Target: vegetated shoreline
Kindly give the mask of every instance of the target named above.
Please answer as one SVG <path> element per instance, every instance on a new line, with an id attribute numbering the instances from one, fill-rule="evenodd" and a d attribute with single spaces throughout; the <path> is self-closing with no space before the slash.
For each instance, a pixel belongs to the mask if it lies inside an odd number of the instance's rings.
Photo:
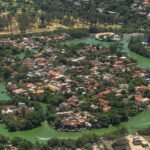
<path id="1" fill-rule="evenodd" d="M 107 134 L 110 135 L 111 135 L 117 131 L 117 127 L 112 127 L 108 128 L 104 129 L 106 128 L 103 129 L 94 129 L 91 131 L 95 131 L 97 133 L 97 130 L 108 130 L 109 129 L 111 130 L 109 131 L 112 132 Z M 24 132 L 27 132 L 28 135 L 28 131 L 17 131 L 18 134 L 16 135 L 18 136 Z M 66 133 L 61 131 L 56 131 L 55 129 L 52 130 L 61 134 L 62 134 Z M 75 132 L 71 132 L 68 134 L 72 134 L 71 135 L 74 139 L 74 133 L 77 134 Z M 84 132 L 85 135 L 86 133 L 87 132 L 91 130 L 87 130 L 85 131 L 81 131 L 82 134 Z M 102 136 L 106 134 L 106 133 L 103 134 L 99 133 L 97 134 L 101 134 L 99 135 Z M 121 123 L 121 126 L 123 124 L 124 127 L 124 124 L 128 124 L 129 123 Z M 41 126 L 37 128 L 34 129 L 38 130 Z M 63 138 L 59 135 L 56 135 L 61 138 Z M 40 136 L 36 136 L 38 137 L 34 137 L 35 139 L 39 137 Z M 17 137 L 14 135 L 12 135 L 12 137 Z M 114 129 L 112 131 L 110 128 L 112 128 Z M 48 127 L 51 129 L 52 129 L 50 126 Z M 13 134 L 11 131 L 10 134 Z M 44 137 L 40 137 L 41 138 L 46 138 Z M 5 128 L 5 126 L 2 127 Z M 45 128 L 45 123 L 44 126 Z M 31 131 L 30 129 L 29 132 Z M 29 138 L 28 136 L 27 139 Z M 71 137 L 66 137 L 69 138 Z M 78 131 L 77 133 L 79 133 Z M 8 132 L 7 134 L 9 134 Z M 89 134 L 91 134 L 90 132 Z M 24 139 L 24 136 L 23 137 Z"/>
<path id="2" fill-rule="evenodd" d="M 131 49 L 131 51 L 137 54 L 147 58 L 150 59 L 150 55 L 148 55 L 148 51 L 150 51 L 150 50 L 148 50 L 146 49 L 146 50 L 144 50 L 144 52 L 141 53 L 141 52 L 135 50 L 134 49 Z M 149 53 L 150 53 L 150 52 Z"/>
<path id="3" fill-rule="evenodd" d="M 131 118 L 130 118 L 128 122 L 123 122 L 117 127 L 113 126 L 107 128 L 97 129 L 87 130 L 76 132 L 66 132 L 55 130 L 54 128 L 50 127 L 46 121 L 42 123 L 43 124 L 39 127 L 32 129 L 33 130 L 24 131 L 8 132 L 7 128 L 6 130 L 4 123 L 0 125 L 1 133 L 2 134 L 9 137 L 9 138 L 20 137 L 29 140 L 29 138 L 32 143 L 35 143 L 37 140 L 41 142 L 45 142 L 47 141 L 46 139 L 54 138 L 63 139 L 76 139 L 84 135 L 93 134 L 95 134 L 102 137 L 106 137 L 110 135 L 117 135 L 118 133 L 118 127 L 121 127 L 125 128 L 128 130 L 128 134 L 136 133 L 135 132 L 136 130 L 144 128 L 148 126 L 149 126 L 150 123 L 142 123 L 139 125 L 136 124 L 139 122 L 140 122 L 138 117 L 140 117 L 142 120 L 145 115 L 148 116 L 150 113 L 149 109 L 148 111 L 144 111 L 135 116 Z M 144 120 L 146 120 L 145 118 Z M 46 130 L 44 129 L 46 128 Z M 45 133 L 44 131 L 45 130 Z"/>

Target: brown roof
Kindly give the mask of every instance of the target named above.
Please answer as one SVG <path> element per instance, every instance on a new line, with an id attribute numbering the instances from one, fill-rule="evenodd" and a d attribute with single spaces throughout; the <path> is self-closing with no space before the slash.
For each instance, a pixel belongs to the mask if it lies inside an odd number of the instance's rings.
<path id="1" fill-rule="evenodd" d="M 116 60 L 115 65 L 122 65 L 124 63 L 121 61 L 117 61 Z"/>
<path id="2" fill-rule="evenodd" d="M 99 99 L 100 104 L 107 105 L 110 103 L 108 101 L 103 99 Z"/>
<path id="3" fill-rule="evenodd" d="M 44 90 L 42 89 L 37 90 L 35 93 L 38 94 L 43 94 L 44 92 Z"/>
<path id="4" fill-rule="evenodd" d="M 85 121 L 86 120 L 81 119 L 83 120 L 79 119 L 81 120 L 75 119 L 66 119 L 63 121 L 63 125 L 70 126 L 75 126 L 83 124 Z"/>
<path id="5" fill-rule="evenodd" d="M 136 91 L 144 92 L 142 91 L 146 90 L 150 90 L 150 87 L 142 85 L 136 87 Z"/>
<path id="6" fill-rule="evenodd" d="M 75 106 L 79 106 L 80 105 L 80 101 L 76 98 L 78 97 L 73 96 L 71 97 L 66 100 L 70 105 Z"/>
<path id="7" fill-rule="evenodd" d="M 99 94 L 102 95 L 107 95 L 112 93 L 112 91 L 108 89 L 108 90 L 103 91 Z"/>
<path id="8" fill-rule="evenodd" d="M 36 58 L 41 56 L 42 54 L 41 53 L 38 53 L 33 55 L 35 58 L 36 56 Z"/>
<path id="9" fill-rule="evenodd" d="M 111 106 L 105 106 L 104 108 L 103 106 L 103 111 L 105 112 L 109 112 L 107 111 L 111 110 Z"/>
<path id="10" fill-rule="evenodd" d="M 7 105 L 3 107 L 5 108 L 3 109 L 16 109 L 18 107 L 14 105 Z"/>
<path id="11" fill-rule="evenodd" d="M 135 99 L 136 101 L 140 101 L 143 97 L 142 95 L 135 95 Z"/>

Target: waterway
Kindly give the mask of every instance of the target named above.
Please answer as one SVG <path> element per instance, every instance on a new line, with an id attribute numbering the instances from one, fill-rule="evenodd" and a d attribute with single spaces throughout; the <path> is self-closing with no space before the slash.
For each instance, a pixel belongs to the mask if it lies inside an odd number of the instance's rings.
<path id="1" fill-rule="evenodd" d="M 127 52 L 128 56 L 136 60 L 137 60 L 138 64 L 137 63 L 138 67 L 145 69 L 150 69 L 150 59 L 142 56 L 133 52 L 132 51 L 128 49 L 128 45 L 129 41 L 127 37 L 125 37 L 122 42 L 124 45 L 124 51 Z M 109 46 L 111 43 L 112 42 L 107 42 L 96 40 L 96 39 L 92 37 L 87 37 L 89 38 L 76 39 L 69 41 L 63 42 L 60 44 L 69 44 L 67 45 L 74 44 L 84 43 L 86 44 L 95 45 L 100 44 L 104 46 L 109 47 Z"/>
<path id="2" fill-rule="evenodd" d="M 8 94 L 6 89 L 4 83 L 0 83 L 0 100 L 6 100 L 4 101 L 11 100 L 11 98 Z"/>
<path id="3" fill-rule="evenodd" d="M 36 142 L 37 140 L 41 142 L 46 142 L 48 139 L 53 138 L 77 138 L 85 134 L 89 134 L 106 135 L 110 134 L 118 130 L 117 129 L 116 127 L 111 127 L 107 128 L 99 129 L 86 130 L 78 132 L 66 132 L 58 131 L 49 126 L 47 122 L 45 122 L 47 121 L 43 122 L 41 126 L 37 128 L 27 131 L 8 132 L 8 130 L 6 129 L 4 124 L 0 124 L 0 134 L 3 134 L 11 138 L 17 137 L 21 137 L 31 141 L 32 142 Z M 147 110 L 147 111 L 139 113 L 137 116 L 130 118 L 128 122 L 124 123 L 121 123 L 121 126 L 123 126 L 127 128 L 130 133 L 136 131 L 135 128 L 140 128 L 145 127 L 150 125 L 150 111 Z M 137 60 L 139 68 L 140 67 L 146 69 L 150 69 L 150 59 L 143 57 L 133 52 L 128 49 L 128 41 L 126 40 L 123 41 L 124 45 L 124 50 L 127 52 L 128 56 L 133 58 Z M 102 42 L 90 37 L 90 38 L 77 39 L 61 43 L 64 44 L 76 44 L 81 43 L 90 44 L 92 45 L 101 44 L 107 47 L 108 47 L 110 43 L 104 42 Z M 0 84 L 0 99 L 7 100 L 9 100 L 10 97 L 7 95 L 6 90 L 4 84 Z"/>
<path id="4" fill-rule="evenodd" d="M 141 68 L 150 70 L 150 58 L 147 58 L 136 53 L 132 51 L 128 48 L 128 46 L 130 39 L 133 34 L 125 34 L 123 37 L 123 41 L 122 41 L 124 45 L 124 49 L 126 53 L 127 51 L 128 56 L 136 60 L 139 67 Z"/>
<path id="5" fill-rule="evenodd" d="M 49 126 L 47 122 L 45 121 L 40 127 L 27 131 L 26 131 L 8 132 L 8 131 L 3 124 L 0 124 L 0 133 L 5 135 L 11 138 L 17 137 L 21 137 L 31 141 L 34 142 L 38 141 L 42 142 L 46 142 L 48 139 L 53 138 L 61 138 L 65 139 L 70 138 L 74 138 L 72 139 L 78 138 L 85 134 L 96 134 L 101 136 L 108 135 L 117 131 L 117 128 L 115 127 L 111 127 L 107 128 L 99 129 L 86 130 L 78 132 L 66 132 L 58 131 Z M 121 123 L 121 126 L 126 127 L 130 133 L 132 133 L 136 131 L 135 128 L 141 128 L 150 125 L 150 119 L 149 114 L 150 116 L 150 111 L 144 111 L 146 112 L 141 112 L 141 113 L 134 117 L 129 119 L 129 121 L 125 123 Z"/>

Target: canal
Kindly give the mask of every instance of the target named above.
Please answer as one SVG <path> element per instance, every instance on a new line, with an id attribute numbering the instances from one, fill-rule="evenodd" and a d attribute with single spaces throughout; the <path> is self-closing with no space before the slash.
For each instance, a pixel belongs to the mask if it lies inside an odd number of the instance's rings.
<path id="1" fill-rule="evenodd" d="M 6 101 L 11 100 L 11 98 L 8 94 L 6 89 L 4 83 L 0 83 L 0 100 L 2 100 Z"/>
<path id="2" fill-rule="evenodd" d="M 72 139 L 78 138 L 85 134 L 96 134 L 100 136 L 103 136 L 111 134 L 117 131 L 117 128 L 115 127 L 111 127 L 107 128 L 99 129 L 86 130 L 78 132 L 65 132 L 56 130 L 49 126 L 47 122 L 45 122 L 47 121 L 43 122 L 41 126 L 37 128 L 30 130 L 26 131 L 8 132 L 8 131 L 3 124 L 0 124 L 0 134 L 6 135 L 7 136 L 11 138 L 18 137 L 20 137 L 29 140 L 33 142 L 36 142 L 37 140 L 41 142 L 46 142 L 48 139 L 53 138 L 61 138 L 65 139 L 70 138 L 74 138 Z M 138 114 L 137 116 L 130 118 L 128 122 L 123 123 L 122 122 L 120 126 L 125 127 L 128 129 L 129 133 L 132 133 L 136 131 L 135 129 L 138 128 L 146 127 L 146 126 L 150 125 L 150 119 L 149 114 L 150 116 L 150 111 L 146 111 Z"/>

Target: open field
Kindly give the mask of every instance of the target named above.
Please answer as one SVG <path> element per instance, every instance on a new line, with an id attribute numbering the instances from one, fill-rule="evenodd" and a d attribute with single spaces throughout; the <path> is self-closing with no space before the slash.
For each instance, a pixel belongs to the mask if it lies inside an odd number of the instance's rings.
<path id="1" fill-rule="evenodd" d="M 91 26 L 87 24 L 86 25 L 81 23 L 78 23 L 73 26 L 69 27 L 58 23 L 51 23 L 50 25 L 45 28 L 40 28 L 42 29 L 38 28 L 34 28 L 26 32 L 27 33 L 36 33 L 47 32 L 56 30 L 61 28 L 64 29 L 68 29 L 83 28 L 87 28 L 87 29 Z M 117 29 L 121 28 L 121 25 L 115 24 L 110 25 L 108 24 L 97 24 L 97 27 L 100 28 L 109 29 L 107 28 Z M 16 29 L 12 31 L 6 31 L 0 32 L 0 35 L 7 35 L 11 34 L 9 35 L 14 34 L 20 34 L 20 31 L 17 29 Z"/>

